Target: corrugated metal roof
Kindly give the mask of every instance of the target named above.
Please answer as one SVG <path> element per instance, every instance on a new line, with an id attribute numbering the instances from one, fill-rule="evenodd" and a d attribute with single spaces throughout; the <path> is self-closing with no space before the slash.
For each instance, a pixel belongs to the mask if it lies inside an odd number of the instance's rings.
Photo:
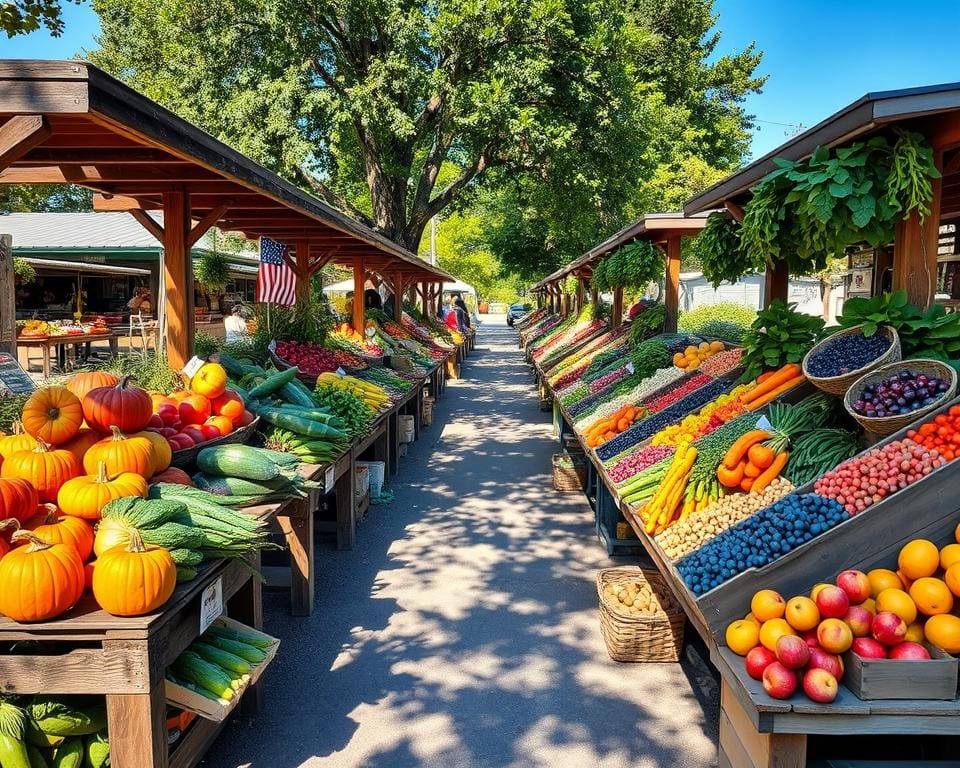
<path id="1" fill-rule="evenodd" d="M 91 264 L 40 258 L 25 258 L 24 261 L 39 269 L 75 273 L 144 276 L 150 276 L 150 270 L 146 269 L 129 267 L 122 267 L 114 265 Z"/>
<path id="2" fill-rule="evenodd" d="M 161 244 L 127 212 L 96 212 L 92 213 L 12 213 L 0 216 L 0 233 L 12 235 L 14 248 L 69 248 L 73 249 L 130 248 L 161 249 Z M 148 213 L 154 218 L 162 224 L 162 213 Z"/>

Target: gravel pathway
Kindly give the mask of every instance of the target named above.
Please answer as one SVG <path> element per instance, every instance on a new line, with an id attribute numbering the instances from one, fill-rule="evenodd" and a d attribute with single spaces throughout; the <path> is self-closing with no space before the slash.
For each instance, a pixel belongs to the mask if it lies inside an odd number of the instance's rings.
<path id="1" fill-rule="evenodd" d="M 592 512 L 579 494 L 557 494 L 550 487 L 550 456 L 556 449 L 547 414 L 539 413 L 529 370 L 502 318 L 490 317 L 481 329 L 476 351 L 465 365 L 465 379 L 452 383 L 435 406 L 434 423 L 412 447 L 392 485 L 397 497 L 390 506 L 372 506 L 352 552 L 338 552 L 328 544 L 318 544 L 317 606 L 312 618 L 291 618 L 282 594 L 266 592 L 266 630 L 282 638 L 280 653 L 265 677 L 265 708 L 256 719 L 235 718 L 209 752 L 204 766 L 270 768 L 316 767 L 559 768 L 704 768 L 715 765 L 718 691 L 701 646 L 689 644 L 682 665 L 618 664 L 608 658 L 599 632 L 594 581 L 596 569 L 614 564 L 594 537 Z"/>

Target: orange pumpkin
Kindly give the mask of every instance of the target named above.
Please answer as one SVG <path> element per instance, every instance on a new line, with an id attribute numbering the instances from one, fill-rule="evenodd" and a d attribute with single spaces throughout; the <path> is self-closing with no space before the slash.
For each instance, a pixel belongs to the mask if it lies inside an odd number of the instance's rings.
<path id="1" fill-rule="evenodd" d="M 83 413 L 80 400 L 64 386 L 52 386 L 34 392 L 23 406 L 22 421 L 27 433 L 52 445 L 58 446 L 70 440 L 79 432 L 83 419 Z"/>
<path id="2" fill-rule="evenodd" d="M 139 532 L 135 528 L 130 530 L 130 544 L 116 546 L 102 553 L 97 559 L 92 579 L 93 594 L 101 608 L 113 615 L 124 616 L 136 616 L 149 613 L 161 607 L 173 594 L 176 584 L 177 571 L 173 559 L 166 549 L 145 545 Z"/>
<path id="3" fill-rule="evenodd" d="M 170 467 L 164 471 L 153 476 L 150 480 L 150 484 L 159 483 L 167 483 L 178 484 L 193 487 L 194 484 L 190 476 L 182 469 L 175 467 Z"/>
<path id="4" fill-rule="evenodd" d="M 52 504 L 40 505 L 38 514 L 27 521 L 24 527 L 32 532 L 42 541 L 48 544 L 65 544 L 75 547 L 83 562 L 88 560 L 93 550 L 94 534 L 92 526 L 81 518 L 62 515 L 58 515 L 56 506 Z"/>
<path id="5" fill-rule="evenodd" d="M 84 475 L 69 480 L 61 488 L 58 494 L 58 504 L 63 514 L 87 520 L 99 520 L 104 506 L 114 499 L 133 496 L 147 497 L 147 482 L 141 475 L 131 472 L 125 472 L 110 477 L 105 462 L 99 462 L 96 474 Z"/>
<path id="6" fill-rule="evenodd" d="M 72 546 L 64 544 L 47 544 L 30 531 L 17 531 L 12 538 L 14 545 L 26 540 L 27 546 L 17 546 L 0 560 L 0 612 L 16 622 L 43 621 L 57 617 L 71 608 L 81 596 L 84 586 L 83 563 L 77 550 Z"/>
<path id="7" fill-rule="evenodd" d="M 0 519 L 6 519 L 11 518 L 20 522 L 28 520 L 34 513 L 39 502 L 38 492 L 29 481 L 21 478 L 11 478 L 7 479 L 0 479 Z"/>
<path id="8" fill-rule="evenodd" d="M 233 422 L 226 416 L 219 415 L 210 417 L 204 424 L 212 426 L 219 430 L 221 435 L 226 435 L 231 433 L 234 428 Z"/>
<path id="9" fill-rule="evenodd" d="M 102 371 L 92 371 L 75 374 L 67 381 L 66 386 L 78 399 L 82 401 L 85 395 L 93 389 L 101 387 L 110 387 L 115 386 L 118 382 L 118 378 L 114 375 L 110 373 Z"/>
<path id="10" fill-rule="evenodd" d="M 193 392 L 212 399 L 218 397 L 224 393 L 227 383 L 227 372 L 220 364 L 208 362 L 201 366 L 191 380 L 190 387 Z"/>
<path id="11" fill-rule="evenodd" d="M 36 488 L 40 502 L 55 502 L 60 488 L 66 481 L 81 474 L 81 467 L 75 456 L 70 451 L 62 449 L 53 449 L 42 441 L 37 440 L 35 449 L 28 451 L 20 451 L 7 458 L 0 467 L 0 477 L 11 478 L 18 478 L 26 480 Z"/>
<path id="12" fill-rule="evenodd" d="M 126 375 L 114 386 L 96 388 L 87 393 L 82 403 L 83 415 L 90 427 L 103 434 L 110 434 L 113 426 L 126 433 L 138 432 L 147 426 L 153 411 L 152 400 L 146 391 L 130 384 L 132 377 Z"/>
<path id="13" fill-rule="evenodd" d="M 19 522 L 13 518 L 9 518 L 5 520 L 0 520 L 0 559 L 11 550 L 12 546 L 8 540 L 7 535 L 8 532 L 12 533 L 19 529 Z"/>
<path id="14" fill-rule="evenodd" d="M 90 429 L 81 429 L 79 433 L 69 441 L 61 446 L 64 449 L 70 451 L 74 455 L 82 466 L 84 456 L 91 446 L 102 439 L 102 435 Z"/>
<path id="15" fill-rule="evenodd" d="M 158 433 L 148 430 L 133 434 L 131 437 L 142 437 L 147 439 L 152 443 L 154 450 L 154 462 L 153 471 L 147 477 L 151 477 L 156 473 L 164 471 L 169 467 L 172 460 L 172 449 L 167 439 Z"/>
<path id="16" fill-rule="evenodd" d="M 24 431 L 22 422 L 18 420 L 13 422 L 13 434 L 0 437 L 0 457 L 5 458 L 18 451 L 27 450 L 32 450 L 36 443 L 35 439 Z"/>
<path id="17" fill-rule="evenodd" d="M 218 397 L 211 401 L 211 407 L 213 414 L 228 417 L 235 425 L 242 416 L 245 407 L 242 399 L 235 391 L 229 390 Z"/>
<path id="18" fill-rule="evenodd" d="M 90 448 L 84 457 L 83 466 L 87 474 L 92 475 L 97 473 L 100 462 L 106 463 L 107 473 L 112 476 L 131 471 L 145 478 L 152 476 L 156 458 L 154 448 L 150 440 L 141 436 L 125 436 L 118 426 L 113 426 L 112 435 L 99 441 Z"/>

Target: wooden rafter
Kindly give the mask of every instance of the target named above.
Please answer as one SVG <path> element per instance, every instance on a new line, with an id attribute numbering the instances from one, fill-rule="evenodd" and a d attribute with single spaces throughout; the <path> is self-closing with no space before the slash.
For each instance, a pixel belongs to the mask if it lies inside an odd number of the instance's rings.
<path id="1" fill-rule="evenodd" d="M 189 248 L 196 244 L 203 235 L 220 220 L 229 209 L 232 201 L 226 200 L 225 201 L 202 217 L 191 229 L 187 239 L 187 247 Z"/>
<path id="2" fill-rule="evenodd" d="M 164 228 L 146 212 L 139 209 L 134 209 L 129 211 L 130 215 L 135 219 L 153 236 L 162 243 L 164 242 Z"/>
<path id="3" fill-rule="evenodd" d="M 5 122 L 0 128 L 0 169 L 4 169 L 18 159 L 48 138 L 52 132 L 50 125 L 46 118 L 41 115 L 16 115 Z"/>

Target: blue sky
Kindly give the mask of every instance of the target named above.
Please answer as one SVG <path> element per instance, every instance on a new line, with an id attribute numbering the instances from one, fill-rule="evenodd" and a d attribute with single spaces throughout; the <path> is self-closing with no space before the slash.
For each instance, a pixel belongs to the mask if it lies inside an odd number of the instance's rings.
<path id="1" fill-rule="evenodd" d="M 739 49 L 754 41 L 764 53 L 761 72 L 771 75 L 762 93 L 749 98 L 746 108 L 759 120 L 752 144 L 753 156 L 760 156 L 782 144 L 798 124 L 808 128 L 867 92 L 960 80 L 960 57 L 946 37 L 960 28 L 960 3 L 955 0 L 916 0 L 908 5 L 892 0 L 802 0 L 793 3 L 780 0 L 715 0 L 715 9 L 720 15 L 718 26 L 723 34 L 718 53 Z M 68 58 L 82 49 L 94 47 L 93 37 L 99 26 L 89 5 L 64 4 L 66 34 L 59 40 L 41 32 L 10 40 L 0 39 L 0 58 Z"/>

